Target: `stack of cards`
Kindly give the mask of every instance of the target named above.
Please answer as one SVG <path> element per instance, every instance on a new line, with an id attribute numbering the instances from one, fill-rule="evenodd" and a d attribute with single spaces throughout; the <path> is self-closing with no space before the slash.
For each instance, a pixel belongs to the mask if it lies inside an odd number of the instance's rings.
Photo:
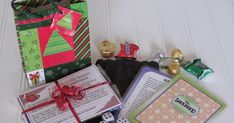
<path id="1" fill-rule="evenodd" d="M 127 92 L 127 93 L 124 97 L 124 102 L 123 100 L 124 105 L 119 115 L 119 117 L 126 117 L 138 107 L 142 104 L 150 97 L 160 89 L 168 83 L 171 79 L 171 77 L 162 73 L 155 69 L 151 67 L 145 66 L 143 66 L 138 73 Z"/>

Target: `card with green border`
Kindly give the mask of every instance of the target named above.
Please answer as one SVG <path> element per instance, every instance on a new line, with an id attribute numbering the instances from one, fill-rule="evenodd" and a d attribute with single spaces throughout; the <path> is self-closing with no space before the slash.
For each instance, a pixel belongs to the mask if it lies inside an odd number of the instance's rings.
<path id="1" fill-rule="evenodd" d="M 182 75 L 178 75 L 169 83 L 162 89 L 149 99 L 143 104 L 139 107 L 128 117 L 131 123 L 155 123 L 156 120 L 159 123 L 202 123 L 206 122 L 226 108 L 226 104 L 208 91 L 194 82 Z"/>

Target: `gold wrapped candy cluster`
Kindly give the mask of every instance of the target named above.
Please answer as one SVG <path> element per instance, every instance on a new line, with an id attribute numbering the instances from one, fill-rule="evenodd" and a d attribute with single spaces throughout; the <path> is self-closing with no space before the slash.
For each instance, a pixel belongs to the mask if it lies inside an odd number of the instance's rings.
<path id="1" fill-rule="evenodd" d="M 173 62 L 169 64 L 168 68 L 168 72 L 172 75 L 174 76 L 175 75 L 179 73 L 180 73 L 180 65 L 181 63 L 184 59 L 184 55 L 182 51 L 178 49 L 174 49 L 171 53 L 171 56 L 173 60 Z"/>
<path id="2" fill-rule="evenodd" d="M 106 58 L 110 58 L 114 56 L 115 49 L 115 45 L 110 41 L 106 41 L 108 40 L 104 41 L 101 42 L 99 48 L 100 46 L 100 50 L 102 57 Z"/>

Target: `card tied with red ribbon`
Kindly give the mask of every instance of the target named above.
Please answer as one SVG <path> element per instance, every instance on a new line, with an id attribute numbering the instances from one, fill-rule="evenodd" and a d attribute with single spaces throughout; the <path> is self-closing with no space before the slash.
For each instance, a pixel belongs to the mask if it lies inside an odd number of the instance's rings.
<path id="1" fill-rule="evenodd" d="M 76 101 L 82 100 L 85 96 L 85 92 L 86 90 L 101 86 L 108 84 L 111 84 L 111 82 L 105 82 L 99 83 L 95 85 L 86 88 L 82 88 L 78 86 L 71 86 L 65 85 L 61 86 L 56 80 L 55 82 L 56 86 L 54 90 L 51 91 L 50 96 L 53 98 L 49 101 L 47 101 L 45 102 L 30 108 L 23 111 L 22 114 L 28 113 L 29 112 L 43 107 L 52 104 L 56 103 L 57 107 L 61 110 L 59 111 L 66 111 L 64 110 L 69 109 L 72 113 L 74 117 L 78 123 L 81 123 L 81 121 L 78 115 L 68 99 L 78 100 Z"/>

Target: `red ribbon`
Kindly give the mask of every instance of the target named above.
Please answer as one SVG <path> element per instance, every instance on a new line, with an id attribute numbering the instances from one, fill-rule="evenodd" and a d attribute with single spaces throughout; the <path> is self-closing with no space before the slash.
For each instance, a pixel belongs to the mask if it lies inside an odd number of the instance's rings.
<path id="1" fill-rule="evenodd" d="M 81 87 L 74 86 L 68 87 L 70 86 L 64 85 L 62 88 L 56 80 L 55 83 L 57 87 L 50 94 L 53 99 L 49 101 L 47 101 L 31 108 L 27 109 L 22 112 L 22 114 L 32 111 L 36 109 L 38 109 L 48 105 L 56 103 L 57 107 L 62 111 L 64 111 L 68 108 L 69 108 L 75 118 L 78 123 L 81 123 L 81 121 L 78 115 L 75 111 L 75 110 L 72 106 L 69 100 L 67 99 L 70 98 L 76 100 L 81 100 L 83 99 L 85 95 L 84 91 L 85 91 L 92 88 L 100 86 L 107 84 L 109 84 L 112 82 L 105 82 L 94 85 L 83 89 L 79 88 Z"/>

